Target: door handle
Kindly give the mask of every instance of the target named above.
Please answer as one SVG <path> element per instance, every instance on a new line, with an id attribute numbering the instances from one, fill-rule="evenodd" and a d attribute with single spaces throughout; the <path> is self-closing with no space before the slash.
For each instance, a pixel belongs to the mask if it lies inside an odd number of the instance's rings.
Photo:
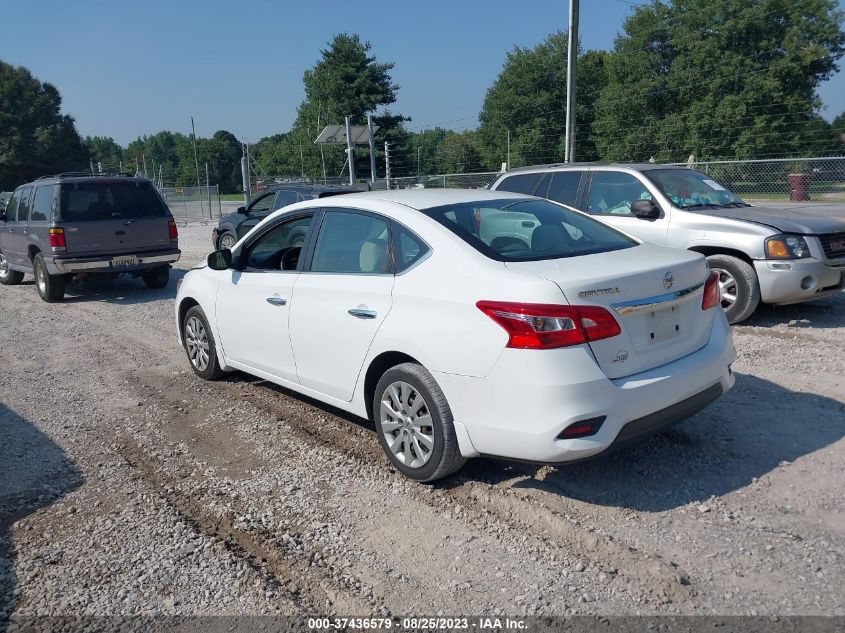
<path id="1" fill-rule="evenodd" d="M 286 305 L 287 301 L 286 299 L 277 296 L 267 297 L 266 301 L 271 304 L 277 306 L 282 306 Z"/>
<path id="2" fill-rule="evenodd" d="M 370 310 L 357 308 L 348 310 L 348 314 L 361 319 L 375 319 L 377 316 L 377 312 Z"/>

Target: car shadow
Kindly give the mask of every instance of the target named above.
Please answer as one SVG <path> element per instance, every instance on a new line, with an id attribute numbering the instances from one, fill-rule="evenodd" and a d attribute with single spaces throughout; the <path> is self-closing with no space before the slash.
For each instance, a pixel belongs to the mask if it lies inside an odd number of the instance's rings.
<path id="1" fill-rule="evenodd" d="M 845 291 L 835 296 L 803 303 L 781 306 L 761 304 L 750 318 L 742 322 L 740 326 L 770 327 L 780 325 L 788 325 L 793 321 L 795 326 L 816 329 L 828 329 L 845 327 Z"/>
<path id="2" fill-rule="evenodd" d="M 18 600 L 16 592 L 19 588 L 15 571 L 16 548 L 12 534 L 12 527 L 14 523 L 76 490 L 83 482 L 82 472 L 67 456 L 62 448 L 30 422 L 4 404 L 0 403 L 0 460 L 0 631 L 5 630 L 5 624 L 16 608 Z"/>
<path id="3" fill-rule="evenodd" d="M 65 303 L 73 303 L 102 302 L 121 305 L 131 305 L 140 304 L 176 298 L 176 283 L 189 271 L 181 269 L 171 269 L 169 282 L 165 288 L 159 289 L 151 289 L 146 286 L 142 279 L 124 275 L 111 279 L 97 276 L 83 277 L 76 278 L 66 285 Z"/>
<path id="4" fill-rule="evenodd" d="M 657 512 L 732 492 L 769 473 L 784 462 L 792 462 L 845 438 L 845 403 L 822 396 L 790 390 L 770 381 L 747 374 L 736 374 L 736 384 L 732 390 L 694 416 L 674 427 L 635 445 L 571 465 L 544 466 L 493 458 L 471 459 L 458 474 L 437 484 L 445 488 L 457 487 L 469 480 L 495 485 L 504 483 L 517 488 L 532 488 L 594 504 Z M 325 411 L 375 433 L 371 422 L 269 382 L 235 371 L 225 379 L 234 382 L 249 382 Z"/>
<path id="5" fill-rule="evenodd" d="M 641 511 L 659 512 L 735 491 L 766 475 L 779 466 L 828 447 L 845 436 L 845 403 L 830 398 L 790 390 L 764 379 L 745 374 L 736 374 L 736 385 L 732 390 L 688 420 L 639 444 L 579 463 L 546 467 L 490 459 L 472 460 L 458 476 L 494 484 L 511 480 L 515 488 L 532 488 L 598 505 L 630 508 Z"/>

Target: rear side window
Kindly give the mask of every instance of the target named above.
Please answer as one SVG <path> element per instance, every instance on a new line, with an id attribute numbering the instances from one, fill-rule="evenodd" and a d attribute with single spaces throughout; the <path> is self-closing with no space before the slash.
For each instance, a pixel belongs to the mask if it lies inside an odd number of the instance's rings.
<path id="1" fill-rule="evenodd" d="M 325 213 L 321 226 L 311 265 L 311 272 L 384 274 L 390 271 L 388 251 L 389 238 L 387 221 L 372 216 L 355 213 L 329 211 Z"/>
<path id="2" fill-rule="evenodd" d="M 419 237 L 403 226 L 398 224 L 394 224 L 394 255 L 396 272 L 400 273 L 406 270 L 419 261 L 428 253 L 429 248 Z"/>
<path id="3" fill-rule="evenodd" d="M 542 175 L 541 173 L 534 173 L 530 174 L 523 174 L 511 176 L 502 181 L 496 188 L 496 190 L 507 191 L 516 193 L 531 194 L 536 184 Z"/>
<path id="4" fill-rule="evenodd" d="M 583 172 L 573 171 L 564 171 L 560 172 L 555 172 L 547 195 L 545 197 L 551 200 L 574 207 L 576 203 L 579 186 Z"/>
<path id="5" fill-rule="evenodd" d="M 36 189 L 30 221 L 45 221 L 52 216 L 52 209 L 54 194 L 54 185 L 47 185 L 45 186 L 40 186 Z"/>
<path id="6" fill-rule="evenodd" d="M 6 208 L 7 220 L 9 222 L 13 222 L 16 220 L 16 216 L 17 208 L 19 204 L 20 196 L 20 191 L 16 191 L 12 196 L 9 201 Z"/>
<path id="7" fill-rule="evenodd" d="M 28 220 L 31 206 L 31 198 L 32 188 L 28 187 L 21 191 L 20 200 L 17 213 L 17 222 L 24 222 Z"/>
<path id="8" fill-rule="evenodd" d="M 133 219 L 149 217 L 163 217 L 169 215 L 168 209 L 150 183 L 141 181 L 130 181 L 122 182 L 113 181 L 109 182 L 91 182 L 65 183 L 61 185 L 61 216 L 64 221 L 97 221 L 115 219 Z"/>

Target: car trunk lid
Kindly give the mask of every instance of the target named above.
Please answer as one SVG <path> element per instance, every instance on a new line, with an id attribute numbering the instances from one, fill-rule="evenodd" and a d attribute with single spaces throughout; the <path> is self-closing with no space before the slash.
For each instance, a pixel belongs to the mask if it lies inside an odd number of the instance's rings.
<path id="1" fill-rule="evenodd" d="M 528 262 L 509 262 L 505 265 L 513 271 L 550 280 L 557 284 L 568 302 L 575 305 L 600 306 L 610 311 L 619 324 L 622 332 L 617 336 L 590 342 L 590 347 L 600 367 L 609 378 L 619 378 L 644 371 L 673 361 L 704 347 L 710 335 L 715 309 L 701 310 L 704 285 L 709 273 L 705 259 L 699 254 L 649 245 L 641 245 L 630 249 L 578 257 Z"/>

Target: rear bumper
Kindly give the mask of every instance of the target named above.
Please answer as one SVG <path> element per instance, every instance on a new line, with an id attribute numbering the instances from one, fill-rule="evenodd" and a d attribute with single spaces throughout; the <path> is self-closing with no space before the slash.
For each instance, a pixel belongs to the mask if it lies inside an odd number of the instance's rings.
<path id="1" fill-rule="evenodd" d="M 89 258 L 73 258 L 53 257 L 46 260 L 48 271 L 52 274 L 83 273 L 106 273 L 129 272 L 154 268 L 162 265 L 174 263 L 179 260 L 181 252 L 178 248 L 173 250 L 150 252 L 151 253 L 134 254 L 137 258 L 137 264 L 126 266 L 112 266 L 113 256 Z M 133 255 L 132 253 L 119 255 Z"/>
<path id="2" fill-rule="evenodd" d="M 845 288 L 845 263 L 834 266 L 813 258 L 783 261 L 757 260 L 754 264 L 760 286 L 762 302 L 772 304 L 789 304 L 812 300 L 839 293 Z"/>
<path id="3" fill-rule="evenodd" d="M 735 379 L 729 368 L 736 356 L 728 324 L 720 313 L 715 319 L 708 342 L 696 352 L 660 367 L 619 379 L 608 379 L 597 365 L 588 347 L 582 346 L 546 351 L 506 349 L 489 376 L 477 378 L 433 372 L 449 403 L 458 429 L 467 434 L 461 445 L 464 456 L 481 454 L 542 463 L 570 462 L 587 458 L 647 436 L 689 417 L 733 386 Z M 574 439 L 557 439 L 562 430 L 576 422 L 602 417 L 606 418 L 595 435 Z"/>

